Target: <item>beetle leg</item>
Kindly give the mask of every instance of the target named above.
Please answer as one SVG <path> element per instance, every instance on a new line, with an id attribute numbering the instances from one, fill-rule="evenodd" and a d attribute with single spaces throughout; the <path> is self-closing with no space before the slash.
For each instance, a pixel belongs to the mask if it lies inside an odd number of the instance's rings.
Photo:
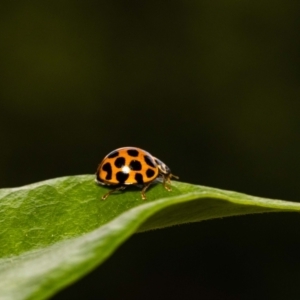
<path id="1" fill-rule="evenodd" d="M 121 186 L 116 188 L 112 190 L 111 190 L 102 196 L 102 200 L 104 200 L 112 193 L 116 191 L 123 190 L 127 187 L 125 186 Z"/>
<path id="2" fill-rule="evenodd" d="M 148 188 L 149 187 L 151 183 L 147 183 L 149 184 L 146 184 L 143 188 L 141 192 L 142 199 L 145 200 L 146 200 L 146 196 L 145 193 Z"/>
<path id="3" fill-rule="evenodd" d="M 168 186 L 167 187 L 167 182 L 169 184 L 171 184 L 170 177 L 170 176 L 163 176 L 163 184 L 164 188 L 168 191 L 169 191 L 173 190 Z"/>
<path id="4" fill-rule="evenodd" d="M 179 177 L 172 174 L 168 174 L 170 175 L 164 175 L 163 178 L 163 184 L 164 188 L 168 191 L 171 191 L 172 190 L 171 187 L 170 187 L 166 184 L 170 184 L 171 186 L 171 179 L 172 177 L 176 179 L 179 179 Z"/>

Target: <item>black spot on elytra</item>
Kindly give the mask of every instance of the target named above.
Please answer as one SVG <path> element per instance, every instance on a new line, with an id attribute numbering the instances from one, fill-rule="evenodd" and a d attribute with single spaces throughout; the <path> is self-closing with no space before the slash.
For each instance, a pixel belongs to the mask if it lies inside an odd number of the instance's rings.
<path id="1" fill-rule="evenodd" d="M 129 175 L 128 173 L 124 173 L 120 171 L 116 173 L 116 177 L 117 181 L 121 184 L 126 183 L 124 182 L 128 179 Z"/>
<path id="2" fill-rule="evenodd" d="M 146 155 L 145 154 L 144 159 L 147 165 L 149 165 L 151 167 L 155 168 L 156 166 L 153 160 L 150 156 Z"/>
<path id="3" fill-rule="evenodd" d="M 111 180 L 112 178 L 112 169 L 111 164 L 107 162 L 108 163 L 106 163 L 102 166 L 102 170 L 106 171 L 107 173 L 105 179 L 107 180 Z"/>
<path id="4" fill-rule="evenodd" d="M 125 158 L 123 157 L 118 157 L 115 161 L 114 163 L 117 168 L 122 168 L 125 164 Z"/>
<path id="5" fill-rule="evenodd" d="M 114 151 L 106 157 L 111 158 L 113 158 L 119 155 L 119 152 L 118 151 Z"/>
<path id="6" fill-rule="evenodd" d="M 138 184 L 143 184 L 144 183 L 142 174 L 138 173 L 136 173 L 135 176 L 135 180 L 136 180 Z"/>
<path id="7" fill-rule="evenodd" d="M 96 176 L 96 178 L 97 182 L 103 182 L 100 177 L 100 173 L 97 169 Z"/>
<path id="8" fill-rule="evenodd" d="M 138 151 L 134 149 L 129 149 L 131 150 L 127 150 L 128 155 L 129 155 L 133 157 L 137 157 L 139 153 Z"/>
<path id="9" fill-rule="evenodd" d="M 129 165 L 130 169 L 136 171 L 140 171 L 142 168 L 142 166 L 140 162 L 136 160 L 132 160 Z"/>
<path id="10" fill-rule="evenodd" d="M 150 178 L 154 176 L 155 172 L 151 169 L 147 169 L 146 174 L 148 178 Z"/>

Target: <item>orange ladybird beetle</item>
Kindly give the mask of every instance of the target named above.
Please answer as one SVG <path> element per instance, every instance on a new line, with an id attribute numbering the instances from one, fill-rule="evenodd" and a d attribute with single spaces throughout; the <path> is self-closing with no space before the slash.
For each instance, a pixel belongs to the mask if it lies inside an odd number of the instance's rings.
<path id="1" fill-rule="evenodd" d="M 134 147 L 123 147 L 110 152 L 100 163 L 96 172 L 96 183 L 104 185 L 116 187 L 103 195 L 102 198 L 104 200 L 112 193 L 116 191 L 123 190 L 129 185 L 137 185 L 143 187 L 141 192 L 142 200 L 146 199 L 145 193 L 151 183 L 157 179 L 162 179 L 163 186 L 166 190 L 171 191 L 171 188 L 167 184 L 167 183 L 171 184 L 171 178 L 179 179 L 178 177 L 172 174 L 170 168 L 161 161 L 146 151 L 142 149 Z"/>

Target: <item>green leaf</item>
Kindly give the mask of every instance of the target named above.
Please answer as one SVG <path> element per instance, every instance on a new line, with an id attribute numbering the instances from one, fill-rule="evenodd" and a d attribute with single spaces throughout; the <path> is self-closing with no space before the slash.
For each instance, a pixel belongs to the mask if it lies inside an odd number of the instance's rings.
<path id="1" fill-rule="evenodd" d="M 37 299 L 44 299 L 49 297 L 59 290 L 75 281 L 104 261 L 130 236 L 138 231 L 142 231 L 185 223 L 228 216 L 268 212 L 293 211 L 300 212 L 300 204 L 291 202 L 260 198 L 234 192 L 177 182 L 173 182 L 173 191 L 167 192 L 161 184 L 153 185 L 147 193 L 147 201 L 141 200 L 140 191 L 135 188 L 111 195 L 107 200 L 103 201 L 101 197 L 108 189 L 95 184 L 93 176 L 89 175 L 76 176 L 54 179 L 18 188 L 0 190 L 0 241 L 0 300 Z"/>

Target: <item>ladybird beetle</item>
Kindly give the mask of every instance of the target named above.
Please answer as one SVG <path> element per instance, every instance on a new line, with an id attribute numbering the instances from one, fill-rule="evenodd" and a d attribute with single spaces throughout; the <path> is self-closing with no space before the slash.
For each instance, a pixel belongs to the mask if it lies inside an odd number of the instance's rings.
<path id="1" fill-rule="evenodd" d="M 167 184 L 167 183 L 171 184 L 171 178 L 179 179 L 178 177 L 172 174 L 170 168 L 161 161 L 146 151 L 142 149 L 134 147 L 123 147 L 110 152 L 100 163 L 96 172 L 96 183 L 103 185 L 116 187 L 102 196 L 103 201 L 112 193 L 116 191 L 123 190 L 129 185 L 135 185 L 142 186 L 141 196 L 144 201 L 146 198 L 145 192 L 153 181 L 159 178 L 162 179 L 163 186 L 166 190 L 171 191 L 171 188 Z"/>

